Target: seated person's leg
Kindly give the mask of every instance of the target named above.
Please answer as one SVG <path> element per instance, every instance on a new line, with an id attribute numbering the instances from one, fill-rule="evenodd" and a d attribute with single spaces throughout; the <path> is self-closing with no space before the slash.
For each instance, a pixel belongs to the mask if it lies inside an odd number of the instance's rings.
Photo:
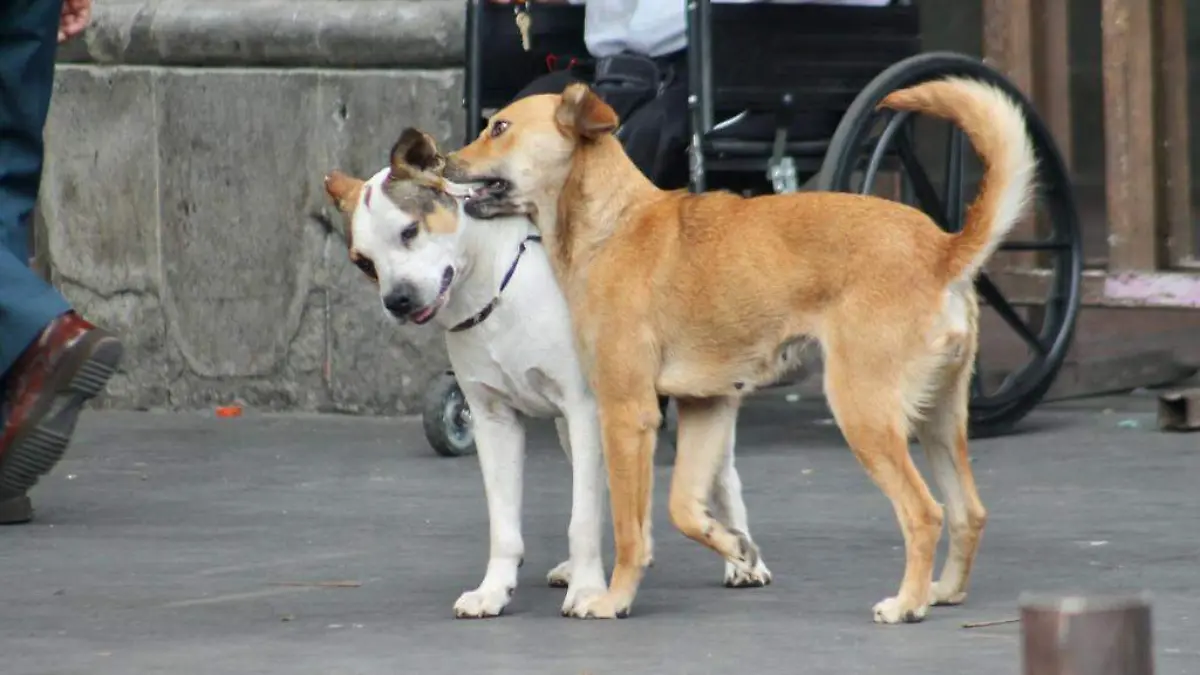
<path id="1" fill-rule="evenodd" d="M 687 148 L 689 143 L 688 90 L 686 80 L 680 78 L 673 82 L 658 96 L 635 110 L 622 124 L 622 129 L 618 132 L 627 153 L 636 166 L 653 182 L 662 189 L 676 189 L 686 187 L 688 183 L 688 169 Z"/>
<path id="2" fill-rule="evenodd" d="M 542 94 L 559 94 L 572 82 L 585 80 L 575 70 L 557 70 L 538 77 L 528 84 L 514 96 L 513 101 L 530 96 Z"/>

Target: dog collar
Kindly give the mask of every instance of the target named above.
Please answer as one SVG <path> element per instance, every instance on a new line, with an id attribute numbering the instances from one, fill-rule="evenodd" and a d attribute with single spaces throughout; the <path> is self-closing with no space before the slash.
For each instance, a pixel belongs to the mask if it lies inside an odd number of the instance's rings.
<path id="1" fill-rule="evenodd" d="M 517 253 L 502 280 L 496 296 L 479 312 L 449 329 L 450 332 L 460 332 L 471 328 L 481 323 L 488 318 L 500 301 L 500 295 L 505 289 L 514 274 L 521 257 L 526 250 L 528 242 L 541 242 L 541 235 L 528 235 L 521 243 Z"/>

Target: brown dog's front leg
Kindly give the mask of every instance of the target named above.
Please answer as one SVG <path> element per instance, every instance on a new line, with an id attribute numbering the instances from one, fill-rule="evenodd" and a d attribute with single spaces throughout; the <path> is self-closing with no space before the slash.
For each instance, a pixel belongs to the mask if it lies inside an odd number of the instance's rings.
<path id="1" fill-rule="evenodd" d="M 621 398 L 598 396 L 599 412 L 608 477 L 614 532 L 615 562 L 608 592 L 580 605 L 574 615 L 583 618 L 623 618 L 629 614 L 649 558 L 647 546 L 653 475 L 653 456 L 660 415 L 651 389 L 648 396 L 632 399 L 627 395 Z"/>

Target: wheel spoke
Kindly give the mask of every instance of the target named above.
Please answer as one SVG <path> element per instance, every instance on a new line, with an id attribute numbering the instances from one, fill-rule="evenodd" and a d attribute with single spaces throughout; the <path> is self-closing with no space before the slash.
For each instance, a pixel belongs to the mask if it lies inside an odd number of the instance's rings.
<path id="1" fill-rule="evenodd" d="M 951 127 L 947 147 L 946 169 L 944 182 L 945 190 L 946 221 L 950 231 L 957 232 L 961 230 L 963 223 L 963 145 L 964 136 L 961 130 L 956 127 Z"/>
<path id="2" fill-rule="evenodd" d="M 981 274 L 977 280 L 976 285 L 977 290 L 987 302 L 1014 331 L 1040 356 L 1046 355 L 1047 350 L 1039 338 L 1029 327 L 986 274 Z"/>
<path id="3" fill-rule="evenodd" d="M 889 149 L 892 139 L 912 114 L 908 111 L 901 111 L 892 115 L 876 142 L 865 173 L 861 189 L 861 194 L 870 194 L 873 188 L 876 176 L 881 164 Z"/>
<path id="4" fill-rule="evenodd" d="M 999 250 L 1008 251 L 1047 251 L 1066 250 L 1071 247 L 1071 243 L 1054 240 L 1044 240 L 1042 241 L 1008 241 L 1004 242 L 1000 245 Z"/>
<path id="5" fill-rule="evenodd" d="M 918 160 L 910 138 L 905 134 L 900 134 L 897 141 L 897 152 L 907 175 L 910 179 L 914 193 L 921 208 L 943 228 L 947 229 L 945 218 L 946 212 L 931 181 Z"/>

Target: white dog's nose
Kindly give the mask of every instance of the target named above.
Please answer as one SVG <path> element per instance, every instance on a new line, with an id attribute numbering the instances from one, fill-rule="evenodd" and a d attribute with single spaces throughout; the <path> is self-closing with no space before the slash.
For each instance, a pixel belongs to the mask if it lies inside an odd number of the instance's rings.
<path id="1" fill-rule="evenodd" d="M 392 289 L 383 299 L 384 306 L 389 312 L 398 317 L 406 317 L 412 313 L 417 308 L 415 300 L 415 289 L 409 284 L 399 284 Z"/>

